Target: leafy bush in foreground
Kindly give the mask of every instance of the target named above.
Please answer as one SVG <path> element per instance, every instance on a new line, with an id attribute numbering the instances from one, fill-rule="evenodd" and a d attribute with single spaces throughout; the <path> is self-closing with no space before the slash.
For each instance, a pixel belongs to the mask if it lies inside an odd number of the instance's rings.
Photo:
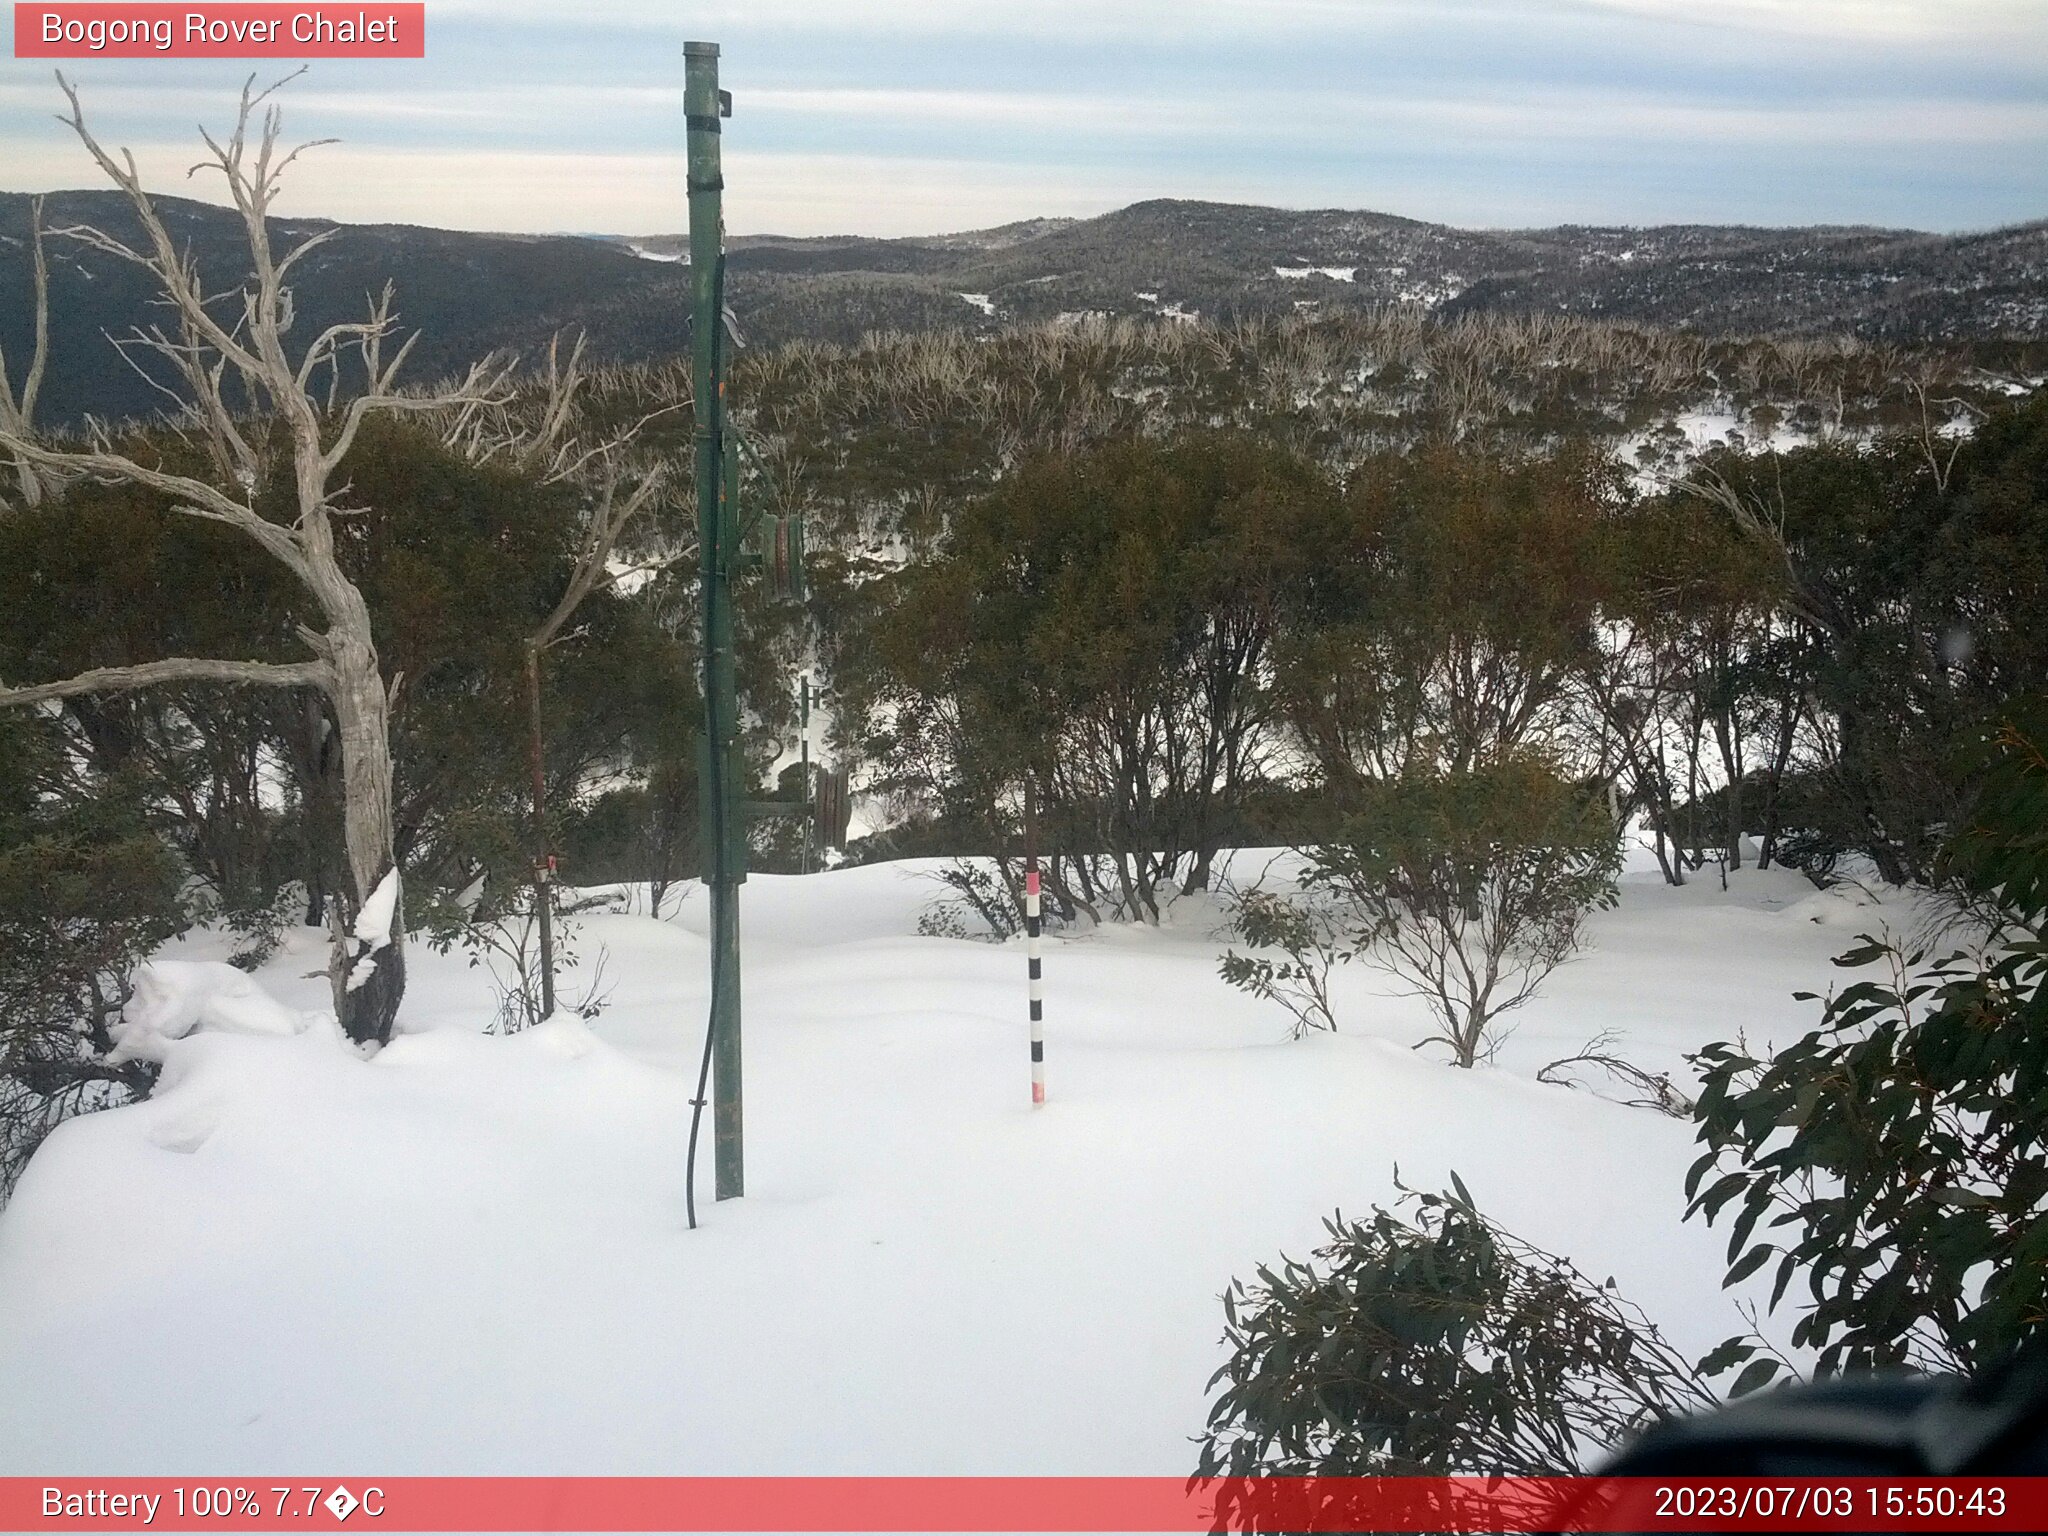
<path id="1" fill-rule="evenodd" d="M 1282 1260 L 1278 1272 L 1261 1266 L 1255 1286 L 1234 1283 L 1224 1300 L 1231 1357 L 1211 1382 L 1226 1384 L 1212 1409 L 1197 1476 L 1456 1474 L 1546 1475 L 1571 1472 L 1645 1424 L 1712 1405 L 1711 1391 L 1639 1310 L 1559 1257 L 1512 1237 L 1479 1212 L 1454 1174 L 1455 1194 L 1408 1193 L 1412 1221 L 1378 1208 L 1366 1222 L 1329 1220 L 1330 1242 L 1308 1263 Z"/>

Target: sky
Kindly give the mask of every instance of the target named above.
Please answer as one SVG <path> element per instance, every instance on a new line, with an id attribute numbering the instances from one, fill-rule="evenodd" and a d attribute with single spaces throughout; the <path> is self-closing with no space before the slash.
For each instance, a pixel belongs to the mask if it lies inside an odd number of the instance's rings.
<path id="1" fill-rule="evenodd" d="M 281 213 L 486 230 L 652 234 L 683 229 L 682 41 L 716 40 L 736 111 L 725 137 L 728 227 L 737 233 L 902 235 L 979 228 L 1039 215 L 1089 216 L 1154 196 L 1374 210 L 1474 227 L 1691 222 L 1983 228 L 2048 217 L 2048 0 L 953 0 L 429 0 L 425 60 L 317 61 L 284 95 L 290 136 L 335 139 L 293 167 Z M 211 198 L 212 188 L 186 179 L 200 125 L 228 122 L 247 63 L 174 59 L 67 64 L 101 138 L 133 148 L 151 186 Z M 50 115 L 62 103 L 46 62 L 12 58 L 0 58 L 0 190 L 33 191 L 93 184 L 85 152 Z"/>

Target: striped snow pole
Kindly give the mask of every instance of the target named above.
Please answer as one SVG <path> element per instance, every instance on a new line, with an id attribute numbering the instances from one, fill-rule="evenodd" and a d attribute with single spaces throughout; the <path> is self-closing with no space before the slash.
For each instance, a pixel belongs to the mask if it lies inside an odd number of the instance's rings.
<path id="1" fill-rule="evenodd" d="M 1044 1054 L 1042 1000 L 1040 875 L 1035 867 L 1026 872 L 1025 909 L 1029 979 L 1030 1049 L 1033 1105 L 1039 1105 L 1045 1102 Z"/>
<path id="2" fill-rule="evenodd" d="M 1037 851 L 1035 781 L 1028 774 L 1025 781 L 1025 852 L 1026 856 L 1025 901 L 1029 987 L 1030 1047 L 1032 1097 L 1034 1107 L 1045 1103 L 1041 941 L 1041 885 Z"/>
<path id="3" fill-rule="evenodd" d="M 800 747 L 802 771 L 802 792 L 809 804 L 810 814 L 804 818 L 801 857 L 801 873 L 809 874 L 813 840 L 817 830 L 816 801 L 810 765 L 812 735 L 811 720 L 811 686 L 809 676 L 805 672 L 800 681 Z"/>

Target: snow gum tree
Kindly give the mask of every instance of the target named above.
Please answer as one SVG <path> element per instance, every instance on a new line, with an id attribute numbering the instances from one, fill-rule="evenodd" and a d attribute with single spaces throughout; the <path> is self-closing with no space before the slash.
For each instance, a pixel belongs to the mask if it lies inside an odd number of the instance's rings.
<path id="1" fill-rule="evenodd" d="M 1035 774 L 1054 865 L 1055 896 L 1133 920 L 1158 922 L 1163 900 L 1208 885 L 1216 852 L 1242 833 L 1250 792 L 1271 776 L 1279 721 L 1272 662 L 1275 646 L 1311 601 L 1339 520 L 1336 490 L 1312 463 L 1246 435 L 1203 434 L 1161 442 L 1138 438 L 1032 462 L 959 512 L 939 555 L 892 582 L 858 688 L 874 723 L 870 746 L 894 782 L 982 836 L 1009 823 L 1021 775 Z"/>
<path id="2" fill-rule="evenodd" d="M 379 414 L 432 412 L 499 399 L 509 364 L 487 360 L 449 390 L 401 394 L 397 381 L 413 340 L 396 341 L 398 321 L 388 287 L 362 321 L 331 325 L 298 348 L 288 344 L 293 323 L 292 270 L 332 235 L 322 229 L 280 252 L 270 216 L 284 173 L 303 150 L 280 147 L 281 116 L 265 92 L 245 85 L 234 129 L 224 140 L 206 134 L 202 168 L 220 175 L 245 231 L 251 270 L 227 294 L 210 290 L 145 191 L 131 153 L 110 154 L 89 129 L 76 91 L 59 76 L 70 108 L 66 121 L 102 171 L 125 196 L 138 234 L 127 238 L 90 225 L 52 231 L 142 268 L 159 288 L 170 321 L 128 336 L 121 347 L 131 362 L 169 374 L 185 434 L 205 452 L 201 473 L 119 451 L 103 435 L 83 443 L 48 440 L 34 433 L 19 402 L 0 419 L 0 448 L 39 490 L 82 478 L 137 484 L 160 492 L 174 514 L 225 524 L 253 542 L 304 590 L 318 618 L 298 629 L 307 657 L 282 662 L 213 657 L 175 657 L 0 689 L 0 703 L 20 705 L 163 684 L 214 682 L 318 690 L 331 708 L 339 742 L 347 897 L 334 915 L 332 974 L 337 1012 L 352 1039 L 381 1042 L 389 1037 L 404 989 L 403 928 L 394 840 L 391 710 L 399 679 L 383 675 L 366 599 L 337 554 L 337 520 L 349 513 L 344 463 L 364 423 Z"/>
<path id="3" fill-rule="evenodd" d="M 1225 958 L 1224 979 L 1261 996 L 1302 982 L 1355 955 L 1383 966 L 1428 1003 L 1453 1060 L 1468 1067 L 1490 1055 L 1500 1017 L 1524 1003 L 1581 942 L 1585 914 L 1612 901 L 1620 835 L 1600 786 L 1566 770 L 1571 678 L 1592 648 L 1603 581 L 1602 531 L 1624 500 L 1610 464 L 1577 450 L 1524 462 L 1438 447 L 1361 466 L 1347 490 L 1346 522 L 1314 601 L 1276 647 L 1278 705 L 1314 779 L 1315 814 L 1293 833 L 1306 861 L 1301 894 L 1240 905 L 1238 931 L 1255 952 Z"/>
<path id="4" fill-rule="evenodd" d="M 1298 627 L 1277 646 L 1281 695 L 1288 724 L 1330 790 L 1423 768 L 1465 771 L 1499 753 L 1546 742 L 1560 727 L 1571 673 L 1592 643 L 1602 577 L 1599 530 L 1623 497 L 1613 466 L 1580 447 L 1551 458 L 1516 461 L 1440 446 L 1365 461 L 1349 477 L 1342 539 L 1317 553 L 1327 568 L 1313 621 Z"/>

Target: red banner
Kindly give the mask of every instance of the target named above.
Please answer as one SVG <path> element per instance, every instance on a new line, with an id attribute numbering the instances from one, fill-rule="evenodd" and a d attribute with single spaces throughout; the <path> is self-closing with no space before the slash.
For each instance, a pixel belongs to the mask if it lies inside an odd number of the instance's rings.
<path id="1" fill-rule="evenodd" d="M 1632 1531 L 2048 1531 L 2048 1478 L 1871 1479 L 1867 1478 L 1708 1479 L 1258 1478 L 1190 1482 L 1177 1478 L 254 1478 L 236 1479 L 0 1479 L 0 1529 L 16 1532 L 195 1531 L 556 1532 L 1202 1532 L 1221 1530 L 1325 1532 Z"/>
<path id="2" fill-rule="evenodd" d="M 335 57 L 424 58 L 425 46 L 425 4 L 415 0 L 405 3 L 332 4 L 214 3 L 183 5 L 157 3 L 19 3 L 14 5 L 14 49 L 16 58 L 322 58 Z"/>

